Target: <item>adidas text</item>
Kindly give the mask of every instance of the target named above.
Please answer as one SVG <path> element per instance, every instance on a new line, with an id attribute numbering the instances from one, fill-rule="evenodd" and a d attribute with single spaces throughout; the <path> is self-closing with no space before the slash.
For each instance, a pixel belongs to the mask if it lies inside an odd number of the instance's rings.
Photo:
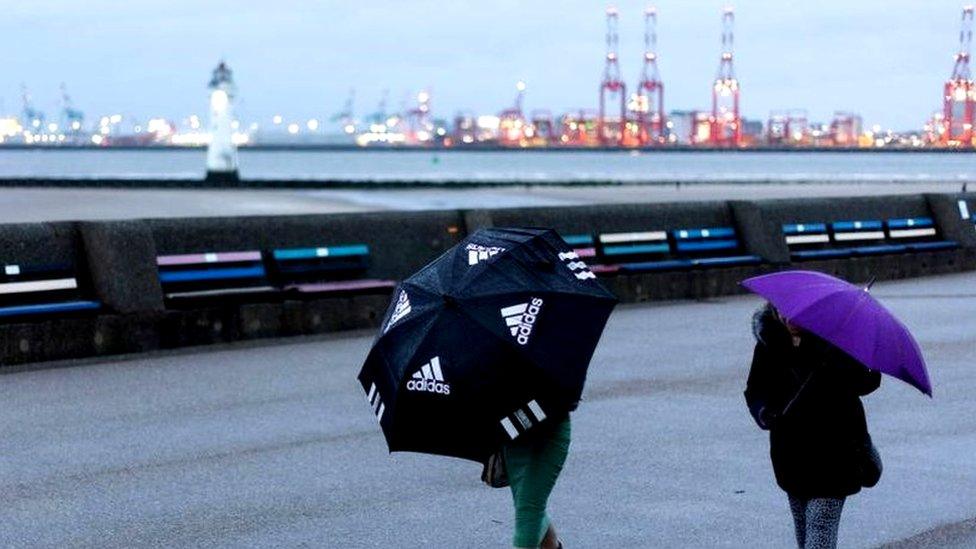
<path id="1" fill-rule="evenodd" d="M 527 345 L 531 335 L 535 324 L 542 309 L 543 303 L 543 299 L 539 298 L 532 298 L 528 303 L 524 303 L 508 307 L 501 309 L 501 314 L 509 328 L 512 334 L 520 345 Z"/>
<path id="2" fill-rule="evenodd" d="M 408 391 L 427 392 L 445 395 L 450 395 L 450 384 L 446 383 L 443 374 L 439 357 L 434 357 L 427 363 L 421 366 L 420 370 L 414 373 L 406 385 Z"/>

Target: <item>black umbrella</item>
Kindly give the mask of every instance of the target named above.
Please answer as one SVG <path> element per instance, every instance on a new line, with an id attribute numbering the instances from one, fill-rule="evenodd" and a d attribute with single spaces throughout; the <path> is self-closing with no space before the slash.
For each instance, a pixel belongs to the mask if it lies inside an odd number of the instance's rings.
<path id="1" fill-rule="evenodd" d="M 579 401 L 591 357 L 616 300 L 554 231 L 541 229 L 493 229 L 479 230 L 400 284 L 359 377 L 367 398 L 379 420 L 390 450 L 432 453 L 482 461 L 508 440 L 514 440 L 549 417 L 564 415 Z"/>

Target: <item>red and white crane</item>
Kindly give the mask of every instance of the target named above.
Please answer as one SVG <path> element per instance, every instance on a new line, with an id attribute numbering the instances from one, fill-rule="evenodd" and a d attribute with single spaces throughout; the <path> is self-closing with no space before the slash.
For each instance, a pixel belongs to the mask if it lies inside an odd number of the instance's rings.
<path id="1" fill-rule="evenodd" d="M 973 146 L 974 107 L 976 103 L 976 91 L 970 69 L 970 57 L 972 38 L 974 10 L 973 6 L 965 6 L 962 11 L 958 52 L 954 55 L 955 62 L 951 76 L 945 83 L 943 96 L 944 102 L 942 143 L 951 146 Z"/>
<path id="2" fill-rule="evenodd" d="M 664 130 L 665 126 L 665 117 L 663 103 L 664 87 L 659 72 L 657 61 L 657 11 L 655 7 L 650 6 L 644 10 L 644 51 L 642 71 L 635 95 L 635 107 L 637 122 L 637 143 L 642 146 L 665 143 L 666 137 Z"/>
<path id="3" fill-rule="evenodd" d="M 742 123 L 739 110 L 740 88 L 739 83 L 735 76 L 733 63 L 734 43 L 733 27 L 734 23 L 734 11 L 730 6 L 723 10 L 722 54 L 719 66 L 712 90 L 712 111 L 710 119 L 711 127 L 709 142 L 715 146 L 739 146 L 741 137 Z"/>
<path id="4" fill-rule="evenodd" d="M 599 110 L 597 124 L 598 140 L 602 146 L 618 146 L 623 143 L 626 124 L 626 86 L 620 75 L 618 48 L 619 39 L 618 32 L 619 11 L 613 6 L 606 9 L 606 41 L 607 49 L 603 79 L 600 85 L 599 96 Z"/>

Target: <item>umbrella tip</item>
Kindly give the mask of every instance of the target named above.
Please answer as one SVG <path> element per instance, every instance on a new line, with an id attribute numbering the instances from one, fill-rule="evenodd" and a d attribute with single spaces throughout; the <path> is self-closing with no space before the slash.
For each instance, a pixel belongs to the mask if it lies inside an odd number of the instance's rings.
<path id="1" fill-rule="evenodd" d="M 863 289 L 868 292 L 876 281 L 877 277 L 876 276 L 872 276 Z"/>

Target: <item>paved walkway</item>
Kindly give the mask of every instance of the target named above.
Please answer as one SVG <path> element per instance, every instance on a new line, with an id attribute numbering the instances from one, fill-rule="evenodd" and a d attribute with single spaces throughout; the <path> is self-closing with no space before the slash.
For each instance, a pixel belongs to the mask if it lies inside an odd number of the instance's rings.
<path id="1" fill-rule="evenodd" d="M 0 547 L 83 547 L 506 547 L 512 523 L 509 493 L 480 486 L 477 464 L 411 453 L 389 455 L 355 378 L 372 334 L 358 334 L 142 357 L 0 376 Z M 758 301 L 747 296 L 713 301 L 623 306 L 615 313 L 595 357 L 583 404 L 573 417 L 574 441 L 565 472 L 552 498 L 551 512 L 569 547 L 604 548 L 784 548 L 793 541 L 786 497 L 774 485 L 764 434 L 755 428 L 740 397 L 751 352 L 749 318 Z M 841 529 L 841 547 L 973 547 L 976 542 L 976 425 L 975 417 L 976 273 L 880 285 L 875 290 L 917 334 L 929 360 L 936 396 L 932 400 L 889 378 L 866 402 L 872 431 L 887 463 L 882 484 L 850 500 Z"/>

